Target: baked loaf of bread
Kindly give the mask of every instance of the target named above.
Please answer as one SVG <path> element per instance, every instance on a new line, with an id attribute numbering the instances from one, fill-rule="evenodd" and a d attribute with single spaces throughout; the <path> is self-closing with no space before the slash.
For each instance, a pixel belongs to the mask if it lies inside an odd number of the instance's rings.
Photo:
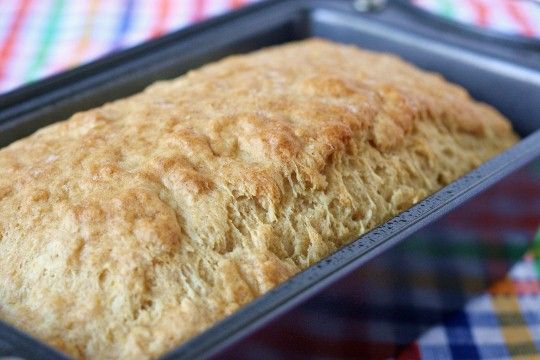
<path id="1" fill-rule="evenodd" d="M 231 57 L 190 72 L 174 80 L 158 82 L 141 93 L 73 116 L 68 120 L 47 127 L 0 150 L 0 318 L 77 358 L 98 359 L 152 359 L 195 335 L 258 296 L 512 145 L 517 139 L 508 121 L 491 107 L 473 101 L 464 89 L 444 81 L 439 75 L 423 72 L 395 57 L 314 39 Z"/>

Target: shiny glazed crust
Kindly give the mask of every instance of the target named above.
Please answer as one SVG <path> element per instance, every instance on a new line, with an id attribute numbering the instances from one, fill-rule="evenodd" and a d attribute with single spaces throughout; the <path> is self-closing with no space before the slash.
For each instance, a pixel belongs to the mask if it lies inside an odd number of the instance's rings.
<path id="1" fill-rule="evenodd" d="M 51 125 L 0 151 L 0 317 L 75 357 L 91 359 L 152 359 L 191 337 L 288 278 L 512 145 L 517 140 L 508 121 L 492 108 L 471 99 L 464 89 L 444 81 L 441 76 L 424 72 L 390 55 L 377 54 L 315 38 L 229 58 L 203 67 L 174 80 L 158 82 L 141 93 L 73 116 L 69 120 Z"/>

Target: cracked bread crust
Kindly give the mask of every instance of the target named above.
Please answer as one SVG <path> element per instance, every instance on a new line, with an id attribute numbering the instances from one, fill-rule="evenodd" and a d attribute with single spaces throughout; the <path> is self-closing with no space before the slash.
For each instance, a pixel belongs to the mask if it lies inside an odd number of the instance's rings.
<path id="1" fill-rule="evenodd" d="M 156 83 L 139 94 L 73 115 L 69 120 L 48 126 L 0 151 L 0 317 L 78 359 L 152 359 L 198 333 L 260 295 L 512 145 L 517 139 L 508 121 L 490 106 L 473 101 L 464 89 L 444 81 L 440 75 L 423 72 L 393 56 L 378 54 L 314 38 L 220 60 L 173 80 Z"/>

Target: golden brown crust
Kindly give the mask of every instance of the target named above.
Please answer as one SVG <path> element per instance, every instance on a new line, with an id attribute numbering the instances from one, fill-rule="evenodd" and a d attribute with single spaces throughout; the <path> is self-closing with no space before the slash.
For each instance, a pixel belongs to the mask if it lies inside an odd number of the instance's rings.
<path id="1" fill-rule="evenodd" d="M 508 122 L 491 107 L 473 101 L 464 90 L 443 80 L 440 76 L 423 72 L 390 55 L 381 55 L 321 40 L 309 40 L 224 59 L 174 80 L 157 83 L 139 94 L 72 116 L 69 120 L 48 127 L 0 151 L 0 284 L 0 317 L 79 358 L 155 358 L 331 252 L 488 159 L 517 141 Z"/>

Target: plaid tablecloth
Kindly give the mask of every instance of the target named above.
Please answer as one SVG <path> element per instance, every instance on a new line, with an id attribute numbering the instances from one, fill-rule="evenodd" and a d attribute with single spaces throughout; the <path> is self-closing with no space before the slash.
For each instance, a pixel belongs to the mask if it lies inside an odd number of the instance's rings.
<path id="1" fill-rule="evenodd" d="M 258 0 L 94 0 L 78 1 L 56 0 L 0 0 L 0 92 L 8 91 L 23 84 L 89 61 L 109 53 L 186 26 L 192 23 Z M 540 232 L 529 251 L 510 272 L 505 279 L 491 286 L 489 292 L 470 301 L 464 309 L 439 325 L 429 329 L 400 355 L 402 359 L 432 358 L 443 359 L 456 358 L 465 359 L 488 358 L 540 358 L 540 258 Z M 497 31 L 531 37 L 540 37 L 540 7 L 524 0 L 413 0 L 417 5 L 446 17 L 480 26 L 493 28 Z M 488 224 L 511 213 L 513 231 L 508 236 L 531 233 L 531 229 L 537 229 L 540 224 L 540 161 L 528 170 L 526 177 L 518 177 L 512 185 L 523 188 L 525 200 L 517 207 L 505 203 L 504 189 L 499 190 L 500 197 L 494 197 L 492 205 L 478 209 L 476 217 L 470 220 Z M 465 250 L 464 256 L 472 255 Z M 340 343 L 340 338 L 331 340 Z M 478 257 L 482 253 L 473 251 Z"/>
<path id="2" fill-rule="evenodd" d="M 459 252 L 460 256 L 467 257 L 472 260 L 471 264 L 482 263 L 481 259 L 490 251 L 489 258 L 493 260 L 499 259 L 511 262 L 512 258 L 517 259 L 517 263 L 503 279 L 490 285 L 487 292 L 470 300 L 464 309 L 452 315 L 439 325 L 428 330 L 402 354 L 401 359 L 429 358 L 444 359 L 503 359 L 514 358 L 527 359 L 540 358 L 540 158 L 527 168 L 495 185 L 484 194 L 480 195 L 481 201 L 472 201 L 467 208 L 467 221 L 460 217 L 459 224 L 453 231 L 467 230 L 462 237 L 464 242 L 454 241 L 445 252 L 445 256 L 452 252 Z M 464 283 L 477 281 L 486 270 L 471 266 L 461 275 Z M 501 238 L 503 246 L 492 246 L 480 239 Z M 518 258 L 527 247 L 525 256 Z M 497 266 L 496 262 L 492 262 L 490 266 Z"/>
<path id="3" fill-rule="evenodd" d="M 540 37 L 540 4 L 534 4 L 534 0 L 412 0 L 416 5 L 442 16 L 464 23 L 491 29 L 498 32 L 509 34 L 519 35 L 527 37 Z"/>

